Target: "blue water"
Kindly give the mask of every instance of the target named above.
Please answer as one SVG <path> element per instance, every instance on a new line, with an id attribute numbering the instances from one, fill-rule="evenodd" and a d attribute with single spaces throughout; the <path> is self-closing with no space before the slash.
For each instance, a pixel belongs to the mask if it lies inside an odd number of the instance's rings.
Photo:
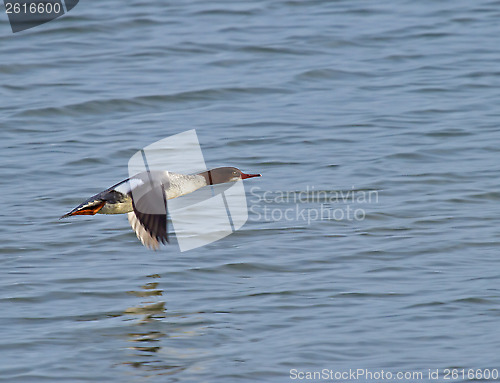
<path id="1" fill-rule="evenodd" d="M 428 370 L 439 370 L 439 381 L 444 381 L 445 369 L 499 369 L 500 271 L 499 111 L 500 103 L 499 1 L 387 2 L 355 1 L 103 2 L 82 1 L 64 17 L 27 31 L 12 34 L 6 15 L 0 16 L 1 263 L 0 280 L 0 379 L 9 382 L 297 382 L 291 372 L 360 369 L 423 373 L 422 379 L 393 379 L 406 382 L 429 381 Z M 231 236 L 202 248 L 181 253 L 175 243 L 155 253 L 141 246 L 124 216 L 57 218 L 92 195 L 126 178 L 129 157 L 146 145 L 189 129 L 196 129 L 208 167 L 233 166 L 264 177 L 245 181 L 250 212 L 247 224 Z M 358 210 L 356 218 L 347 219 L 347 209 Z M 456 382 L 477 380 L 466 376 L 450 380 Z M 372 200 L 357 200 L 371 192 Z"/>

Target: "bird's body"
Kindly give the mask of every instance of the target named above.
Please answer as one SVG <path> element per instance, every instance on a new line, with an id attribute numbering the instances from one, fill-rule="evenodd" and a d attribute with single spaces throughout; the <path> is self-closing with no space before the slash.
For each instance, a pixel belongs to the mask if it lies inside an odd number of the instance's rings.
<path id="1" fill-rule="evenodd" d="M 243 174 L 239 169 L 230 167 L 223 167 L 192 175 L 186 175 L 164 171 L 149 171 L 137 174 L 93 196 L 65 215 L 61 218 L 77 215 L 112 214 L 121 214 L 128 213 L 128 219 L 132 227 L 143 244 L 151 249 L 157 249 L 160 243 L 168 242 L 167 217 L 167 200 L 179 197 L 193 192 L 203 187 L 210 185 L 241 180 L 242 179 L 260 176 L 260 174 Z"/>
<path id="2" fill-rule="evenodd" d="M 102 193 L 109 193 L 114 191 L 120 194 L 116 197 L 116 202 L 106 204 L 96 213 L 103 214 L 119 214 L 128 213 L 133 211 L 132 196 L 131 194 L 132 190 L 147 183 L 150 175 L 157 181 L 164 185 L 165 196 L 167 200 L 179 197 L 197 190 L 207 185 L 205 178 L 198 175 L 185 175 L 169 172 L 153 171 L 155 172 L 148 172 L 140 173 L 115 185 Z"/>

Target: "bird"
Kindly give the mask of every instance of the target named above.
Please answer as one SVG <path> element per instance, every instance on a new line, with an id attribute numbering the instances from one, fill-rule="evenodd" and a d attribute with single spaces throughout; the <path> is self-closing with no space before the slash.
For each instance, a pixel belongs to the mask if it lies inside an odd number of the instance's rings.
<path id="1" fill-rule="evenodd" d="M 261 174 L 247 174 L 234 167 L 220 167 L 191 175 L 187 175 L 166 171 L 152 170 L 144 171 L 124 180 L 89 198 L 69 212 L 63 215 L 60 219 L 78 215 L 113 214 L 128 214 L 128 220 L 132 228 L 144 246 L 153 250 L 157 250 L 161 244 L 169 243 L 167 223 L 167 200 L 179 197 L 188 194 L 206 186 L 238 181 L 244 179 L 256 177 L 261 177 Z"/>

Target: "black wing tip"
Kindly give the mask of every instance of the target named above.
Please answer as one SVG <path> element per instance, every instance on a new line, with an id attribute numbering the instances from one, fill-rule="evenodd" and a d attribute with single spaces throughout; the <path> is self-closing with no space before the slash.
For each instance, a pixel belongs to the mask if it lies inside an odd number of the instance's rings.
<path id="1" fill-rule="evenodd" d="M 146 214 L 139 211 L 134 207 L 134 212 L 139 222 L 148 234 L 160 244 L 160 243 L 164 245 L 169 244 L 169 241 L 167 227 L 167 214 Z"/>
<path id="2" fill-rule="evenodd" d="M 131 193 L 133 211 L 137 219 L 149 236 L 157 242 L 155 249 L 159 248 L 160 243 L 161 244 L 165 245 L 169 243 L 168 232 L 167 202 L 163 183 L 160 188 L 152 188 L 145 193 L 142 197 L 137 200 L 134 199 L 133 193 Z M 159 202 L 157 199 L 160 191 L 163 204 L 164 213 L 147 213 L 143 211 L 155 211 L 157 207 L 154 205 Z M 150 208 L 152 204 L 155 208 L 154 209 Z"/>

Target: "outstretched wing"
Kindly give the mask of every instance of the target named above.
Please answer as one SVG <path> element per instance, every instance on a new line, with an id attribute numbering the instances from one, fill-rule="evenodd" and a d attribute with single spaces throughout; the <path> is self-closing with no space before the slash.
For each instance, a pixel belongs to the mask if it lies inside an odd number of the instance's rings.
<path id="1" fill-rule="evenodd" d="M 154 250 L 158 249 L 160 243 L 168 243 L 167 210 L 167 203 L 165 193 L 165 184 L 169 181 L 156 177 L 152 178 L 148 177 L 155 174 L 149 174 L 143 178 L 145 182 L 132 189 L 130 193 L 132 199 L 133 211 L 128 213 L 128 219 L 137 236 L 145 246 Z"/>

